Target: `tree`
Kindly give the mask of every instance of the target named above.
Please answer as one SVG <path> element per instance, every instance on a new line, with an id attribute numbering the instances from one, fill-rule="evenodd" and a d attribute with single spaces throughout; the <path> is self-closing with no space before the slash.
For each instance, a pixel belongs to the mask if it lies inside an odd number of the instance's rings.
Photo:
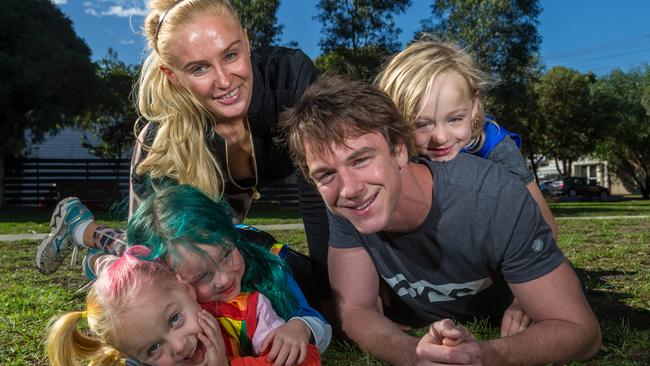
<path id="1" fill-rule="evenodd" d="M 533 161 L 540 154 L 534 148 L 539 145 L 529 143 L 537 137 L 531 134 L 536 131 L 534 110 L 535 106 L 534 93 L 530 91 L 531 84 L 539 78 L 540 69 L 537 55 L 541 40 L 537 30 L 538 17 L 541 11 L 537 0 L 484 1 L 480 0 L 438 0 L 433 2 L 431 17 L 422 21 L 419 33 L 429 33 L 443 40 L 454 42 L 467 48 L 475 57 L 481 69 L 494 77 L 496 84 L 484 97 L 487 112 L 496 118 L 498 122 L 514 132 L 520 133 L 524 140 L 523 153 Z"/>
<path id="2" fill-rule="evenodd" d="M 374 77 L 387 56 L 399 50 L 400 44 L 397 39 L 401 30 L 395 26 L 394 15 L 402 13 L 411 5 L 411 0 L 320 0 L 317 6 L 319 12 L 316 18 L 321 22 L 323 35 L 319 43 L 323 54 L 316 61 L 316 65 L 322 70 L 343 71 L 350 72 L 368 80 Z"/>
<path id="3" fill-rule="evenodd" d="M 545 150 L 547 156 L 561 162 L 558 166 L 558 173 L 564 176 L 570 176 L 572 163 L 582 157 L 594 152 L 595 146 L 600 137 L 600 130 L 592 112 L 591 93 L 591 87 L 595 81 L 595 76 L 591 74 L 583 74 L 571 69 L 560 67 L 555 67 L 541 77 L 535 88 L 538 99 L 539 117 L 545 126 L 543 133 L 539 137 L 546 143 Z"/>
<path id="4" fill-rule="evenodd" d="M 232 0 L 231 3 L 236 9 L 243 25 L 246 29 L 251 46 L 255 48 L 272 45 L 276 43 L 282 33 L 283 26 L 277 24 L 277 16 L 276 14 L 280 4 L 280 0 Z"/>
<path id="5" fill-rule="evenodd" d="M 0 149 L 0 206 L 4 201 L 4 159 L 16 157 L 23 154 L 27 145 L 26 131 L 30 131 L 31 143 L 41 142 L 45 133 L 56 131 L 66 124 L 72 123 L 72 117 L 86 107 L 92 100 L 92 96 L 96 82 L 93 65 L 90 60 L 90 51 L 86 44 L 74 32 L 71 21 L 54 5 L 50 1 L 36 0 L 7 0 L 2 3 L 0 15 L 0 104 L 0 129 L 3 139 Z"/>
<path id="6" fill-rule="evenodd" d="M 121 159 L 126 149 L 134 144 L 134 123 L 138 117 L 134 103 L 131 97 L 133 86 L 138 74 L 138 68 L 133 65 L 127 65 L 119 59 L 117 54 L 113 49 L 109 49 L 106 56 L 96 64 L 96 72 L 99 79 L 99 92 L 94 106 L 86 113 L 79 117 L 79 121 L 84 130 L 90 133 L 99 139 L 100 143 L 92 143 L 85 133 L 82 145 L 94 155 L 106 159 Z"/>
<path id="7" fill-rule="evenodd" d="M 646 66 L 627 73 L 617 70 L 602 78 L 597 82 L 594 88 L 594 105 L 598 118 L 603 121 L 605 138 L 598 146 L 598 155 L 608 162 L 609 169 L 619 177 L 624 184 L 640 191 L 644 199 L 650 199 L 650 99 L 650 66 Z"/>

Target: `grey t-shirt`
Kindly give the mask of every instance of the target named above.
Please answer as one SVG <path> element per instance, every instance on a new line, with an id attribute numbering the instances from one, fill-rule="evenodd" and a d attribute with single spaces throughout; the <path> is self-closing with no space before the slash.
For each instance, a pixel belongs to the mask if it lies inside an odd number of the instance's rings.
<path id="1" fill-rule="evenodd" d="M 500 165 L 508 171 L 515 175 L 526 185 L 534 180 L 534 176 L 531 170 L 528 166 L 521 152 L 513 140 L 509 136 L 505 136 L 492 150 L 487 156 L 486 159 L 490 160 Z"/>
<path id="2" fill-rule="evenodd" d="M 444 164 L 421 159 L 417 162 L 428 166 L 434 178 L 432 206 L 424 222 L 417 229 L 407 233 L 381 232 L 369 235 L 360 234 L 347 219 L 330 214 L 330 246 L 338 248 L 364 247 L 370 255 L 379 274 L 399 298 L 405 302 L 424 323 L 448 317 L 464 320 L 476 317 L 500 317 L 511 300 L 507 283 L 521 283 L 538 278 L 552 271 L 565 259 L 557 247 L 551 231 L 544 221 L 537 206 L 522 183 L 498 165 L 469 154 L 460 154 L 454 159 Z"/>

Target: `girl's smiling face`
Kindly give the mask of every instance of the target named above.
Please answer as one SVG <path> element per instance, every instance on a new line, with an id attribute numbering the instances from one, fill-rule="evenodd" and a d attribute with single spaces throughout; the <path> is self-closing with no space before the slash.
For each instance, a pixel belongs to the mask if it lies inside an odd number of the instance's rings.
<path id="1" fill-rule="evenodd" d="M 245 269 L 245 264 L 240 252 L 235 246 L 228 247 L 220 245 L 199 245 L 199 247 L 206 252 L 207 256 L 184 249 L 178 250 L 181 255 L 180 264 L 174 271 L 194 288 L 199 302 L 219 301 L 224 302 L 228 301 L 241 294 L 241 283 Z"/>
<path id="2" fill-rule="evenodd" d="M 150 286 L 143 287 L 131 303 L 122 312 L 120 318 L 122 329 L 119 333 L 124 344 L 118 345 L 118 349 L 148 365 L 164 366 L 169 365 L 203 365 L 206 353 L 206 348 L 197 336 L 202 330 L 198 322 L 198 315 L 201 310 L 192 287 L 187 284 L 176 279 L 170 273 L 171 279 L 155 282 Z"/>
<path id="3" fill-rule="evenodd" d="M 416 143 L 419 153 L 437 161 L 447 161 L 452 159 L 470 142 L 472 119 L 477 115 L 478 109 L 477 97 L 470 95 L 468 83 L 461 75 L 454 71 L 448 71 L 441 74 L 434 79 L 429 92 L 422 101 L 419 115 L 414 121 L 415 130 L 414 134 Z"/>

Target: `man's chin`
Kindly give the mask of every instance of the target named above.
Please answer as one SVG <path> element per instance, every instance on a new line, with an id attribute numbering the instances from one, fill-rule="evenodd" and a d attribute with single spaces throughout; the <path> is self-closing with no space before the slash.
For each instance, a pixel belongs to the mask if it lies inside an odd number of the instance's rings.
<path id="1" fill-rule="evenodd" d="M 355 227 L 358 232 L 365 235 L 370 235 L 382 231 L 386 228 L 386 224 L 373 219 L 374 220 L 350 220 Z"/>

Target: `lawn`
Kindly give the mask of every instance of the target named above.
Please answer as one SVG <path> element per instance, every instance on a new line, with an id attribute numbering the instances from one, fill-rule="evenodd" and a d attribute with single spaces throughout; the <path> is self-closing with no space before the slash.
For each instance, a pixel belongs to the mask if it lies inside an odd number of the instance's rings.
<path id="1" fill-rule="evenodd" d="M 650 356 L 647 349 L 650 344 L 650 218 L 628 218 L 624 219 L 581 220 L 564 219 L 559 221 L 560 231 L 560 246 L 576 268 L 591 303 L 603 328 L 605 349 L 592 360 L 574 365 L 650 365 Z M 79 264 L 73 269 L 65 268 L 50 276 L 43 276 L 33 268 L 34 250 L 39 243 L 32 241 L 2 242 L 0 254 L 0 320 L 0 365 L 47 365 L 42 343 L 43 334 L 49 318 L 61 312 L 81 308 L 84 300 L 84 292 L 79 290 L 86 282 L 79 272 Z M 567 203 L 553 204 L 553 209 L 557 216 L 581 216 L 650 215 L 650 202 L 638 201 L 623 201 L 604 203 Z M 3 233 L 45 232 L 50 213 L 21 212 L 11 215 L 0 212 L 0 227 Z M 335 341 L 323 356 L 325 365 L 378 365 L 382 364 L 350 344 Z M 273 231 L 279 239 L 302 251 L 306 251 L 304 231 L 299 230 Z M 480 337 L 494 336 L 496 330 L 477 322 L 468 326 Z M 274 223 L 273 212 L 252 213 L 256 220 L 270 220 L 263 223 Z M 299 223 L 296 210 L 286 210 L 281 219 Z M 108 216 L 97 216 L 102 220 Z"/>

